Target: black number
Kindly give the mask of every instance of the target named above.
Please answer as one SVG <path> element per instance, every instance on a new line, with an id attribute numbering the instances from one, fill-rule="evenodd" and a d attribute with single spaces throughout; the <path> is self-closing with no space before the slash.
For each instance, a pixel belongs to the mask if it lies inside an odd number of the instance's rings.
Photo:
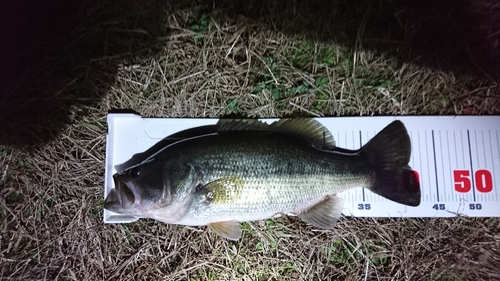
<path id="1" fill-rule="evenodd" d="M 480 210 L 482 209 L 482 205 L 478 203 L 476 204 L 469 204 L 469 209 L 472 210 Z"/>
<path id="2" fill-rule="evenodd" d="M 445 204 L 434 204 L 432 208 L 436 210 L 445 210 Z"/>
<path id="3" fill-rule="evenodd" d="M 358 204 L 358 210 L 370 210 L 371 208 L 371 204 Z"/>

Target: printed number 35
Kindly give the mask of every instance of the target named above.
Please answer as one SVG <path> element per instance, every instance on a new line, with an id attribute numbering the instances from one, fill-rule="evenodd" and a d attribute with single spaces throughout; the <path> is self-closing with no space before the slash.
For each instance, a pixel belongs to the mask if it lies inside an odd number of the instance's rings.
<path id="1" fill-rule="evenodd" d="M 358 204 L 358 210 L 370 210 L 371 208 L 371 204 Z"/>

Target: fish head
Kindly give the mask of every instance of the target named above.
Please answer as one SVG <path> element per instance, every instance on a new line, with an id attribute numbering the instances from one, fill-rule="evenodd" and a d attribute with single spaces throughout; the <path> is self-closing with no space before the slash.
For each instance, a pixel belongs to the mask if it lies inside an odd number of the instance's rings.
<path id="1" fill-rule="evenodd" d="M 155 161 L 148 163 L 139 165 L 113 175 L 115 188 L 111 190 L 105 200 L 104 208 L 108 210 L 116 213 L 138 217 L 152 218 L 167 222 L 173 222 L 181 215 L 186 212 L 188 203 L 186 194 L 189 188 L 184 187 L 190 187 L 194 185 L 192 173 L 188 166 L 186 168 L 180 167 L 174 163 L 166 163 L 162 161 Z"/>

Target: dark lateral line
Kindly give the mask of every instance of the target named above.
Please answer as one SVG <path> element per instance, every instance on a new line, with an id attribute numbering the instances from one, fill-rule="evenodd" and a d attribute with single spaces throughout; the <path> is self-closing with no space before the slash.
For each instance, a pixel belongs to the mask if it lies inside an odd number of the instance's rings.
<path id="1" fill-rule="evenodd" d="M 437 202 L 440 202 L 439 195 L 438 178 L 437 164 L 436 157 L 435 143 L 434 134 L 434 130 L 431 131 L 432 135 L 433 152 L 434 160 L 435 170 L 436 184 L 436 188 Z"/>
<path id="2" fill-rule="evenodd" d="M 365 189 L 363 186 L 362 191 L 362 201 L 365 202 Z M 362 133 L 363 132 L 359 131 L 360 145 L 360 150 L 362 146 Z"/>
<path id="3" fill-rule="evenodd" d="M 470 134 L 468 129 L 467 132 L 468 146 L 470 163 L 471 177 L 471 182 L 473 194 L 473 199 L 474 203 L 476 201 L 475 186 L 474 170 L 473 165 L 471 149 L 470 140 Z"/>

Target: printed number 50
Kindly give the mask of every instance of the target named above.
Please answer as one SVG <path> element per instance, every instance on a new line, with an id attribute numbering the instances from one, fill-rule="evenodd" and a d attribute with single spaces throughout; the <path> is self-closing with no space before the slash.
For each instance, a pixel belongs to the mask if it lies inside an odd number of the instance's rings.
<path id="1" fill-rule="evenodd" d="M 493 181 L 491 173 L 487 170 L 482 169 L 476 171 L 474 175 L 476 189 L 480 192 L 491 192 L 493 188 Z M 470 170 L 454 170 L 453 174 L 455 186 L 455 191 L 465 193 L 470 191 L 472 184 L 470 178 Z"/>

